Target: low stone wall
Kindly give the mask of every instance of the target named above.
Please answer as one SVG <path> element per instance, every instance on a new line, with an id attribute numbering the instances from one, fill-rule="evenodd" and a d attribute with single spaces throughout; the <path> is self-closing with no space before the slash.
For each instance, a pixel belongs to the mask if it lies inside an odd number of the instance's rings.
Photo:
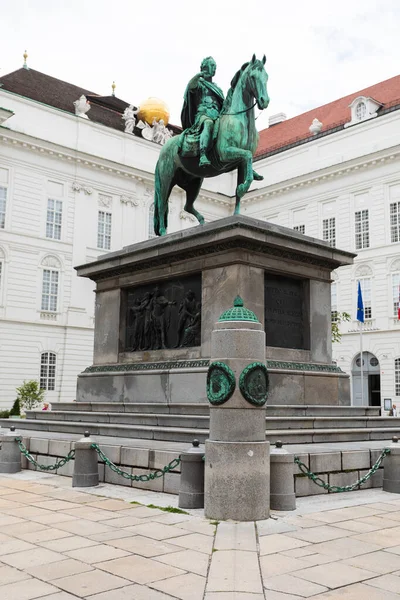
<path id="1" fill-rule="evenodd" d="M 309 469 L 330 485 L 341 486 L 350 485 L 365 475 L 376 462 L 383 449 L 391 443 L 383 443 L 381 448 L 358 450 L 342 450 L 328 452 L 302 453 L 293 452 Z M 122 445 L 114 445 L 102 443 L 100 447 L 106 456 L 116 465 L 130 474 L 146 475 L 150 472 L 164 467 L 179 456 L 179 452 L 141 448 L 134 448 Z M 108 483 L 173 494 L 179 494 L 180 476 L 180 465 L 163 477 L 146 482 L 131 481 L 115 473 L 99 460 L 99 481 Z M 37 462 L 46 466 L 54 464 L 66 456 L 75 445 L 73 441 L 23 437 L 23 442 Z M 300 497 L 330 493 L 318 486 L 300 471 L 299 467 L 295 463 L 295 497 Z M 381 467 L 360 489 L 382 487 L 384 460 Z M 52 473 L 72 477 L 75 462 L 72 460 L 65 465 Z M 36 470 L 35 466 L 22 457 L 22 468 Z M 289 451 L 291 446 L 285 446 Z"/>
<path id="2" fill-rule="evenodd" d="M 147 475 L 154 470 L 161 469 L 179 456 L 179 452 L 172 452 L 142 448 L 134 448 L 125 446 L 101 444 L 100 448 L 111 461 L 127 473 L 137 475 Z M 179 494 L 180 474 L 180 465 L 164 476 L 147 482 L 131 481 L 114 472 L 99 459 L 99 481 L 114 484 L 160 492 Z M 54 440 L 23 437 L 23 442 L 36 461 L 44 466 L 52 465 L 66 456 L 75 445 L 74 441 Z M 59 475 L 73 477 L 74 460 L 71 460 L 62 467 L 50 472 Z M 22 469 L 39 470 L 23 456 L 22 459 Z"/>
<path id="3" fill-rule="evenodd" d="M 390 445 L 390 441 L 386 446 L 382 445 L 382 449 L 348 450 L 303 454 L 294 454 L 306 465 L 308 469 L 330 485 L 337 486 L 344 486 L 351 485 L 365 475 L 372 467 L 376 462 L 384 448 Z M 295 493 L 297 497 L 331 493 L 319 486 L 302 473 L 297 464 L 295 464 Z M 362 485 L 360 489 L 382 487 L 384 461 L 381 466 L 372 476 L 369 480 Z M 286 447 L 290 452 L 290 445 Z"/>

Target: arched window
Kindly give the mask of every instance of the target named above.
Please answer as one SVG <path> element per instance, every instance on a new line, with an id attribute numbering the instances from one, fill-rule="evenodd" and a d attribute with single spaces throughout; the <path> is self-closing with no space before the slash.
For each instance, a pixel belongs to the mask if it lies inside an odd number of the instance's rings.
<path id="1" fill-rule="evenodd" d="M 365 102 L 362 101 L 358 103 L 356 107 L 356 116 L 357 120 L 361 121 L 366 115 L 366 106 Z"/>
<path id="2" fill-rule="evenodd" d="M 55 390 L 56 364 L 56 354 L 52 352 L 45 352 L 41 354 L 40 377 L 40 388 L 51 391 Z"/>
<path id="3" fill-rule="evenodd" d="M 149 206 L 148 221 L 148 239 L 150 239 L 156 237 L 154 230 L 154 202 Z"/>

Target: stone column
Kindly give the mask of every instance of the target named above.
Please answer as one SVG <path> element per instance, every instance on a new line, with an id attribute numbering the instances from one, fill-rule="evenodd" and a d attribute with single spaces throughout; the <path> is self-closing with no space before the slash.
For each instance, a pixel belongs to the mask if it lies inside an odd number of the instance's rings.
<path id="1" fill-rule="evenodd" d="M 268 390 L 268 375 L 265 364 L 265 333 L 255 314 L 244 307 L 242 299 L 237 296 L 233 307 L 221 315 L 212 333 L 211 344 L 211 362 L 207 377 L 207 395 L 210 402 L 210 439 L 206 441 L 205 478 L 205 514 L 208 518 L 223 520 L 251 521 L 269 518 L 269 483 L 270 479 L 269 444 L 266 440 L 266 413 L 265 406 Z"/>

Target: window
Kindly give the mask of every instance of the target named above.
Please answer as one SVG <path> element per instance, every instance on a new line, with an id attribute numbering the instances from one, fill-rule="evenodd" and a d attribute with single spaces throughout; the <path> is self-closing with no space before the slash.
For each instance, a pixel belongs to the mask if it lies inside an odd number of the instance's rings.
<path id="1" fill-rule="evenodd" d="M 7 192 L 7 188 L 0 186 L 0 228 L 5 228 L 6 206 Z"/>
<path id="2" fill-rule="evenodd" d="M 365 102 L 359 102 L 356 107 L 356 118 L 359 122 L 360 121 L 365 117 L 366 113 L 366 106 Z"/>
<path id="3" fill-rule="evenodd" d="M 323 240 L 328 242 L 332 247 L 335 247 L 336 243 L 336 236 L 335 217 L 333 217 L 329 218 L 323 219 Z"/>
<path id="4" fill-rule="evenodd" d="M 390 221 L 391 243 L 400 242 L 400 202 L 390 203 Z"/>
<path id="5" fill-rule="evenodd" d="M 363 210 L 357 211 L 355 213 L 355 248 L 358 249 L 369 248 L 369 212 L 367 208 Z"/>
<path id="6" fill-rule="evenodd" d="M 331 321 L 333 322 L 337 322 L 338 318 L 337 301 L 337 284 L 338 283 L 335 282 L 331 283 Z"/>
<path id="7" fill-rule="evenodd" d="M 55 389 L 56 363 L 56 354 L 52 352 L 45 352 L 41 354 L 40 379 L 40 388 L 45 390 L 54 391 Z"/>
<path id="8" fill-rule="evenodd" d="M 303 234 L 305 234 L 305 225 L 303 224 L 299 225 L 295 225 L 293 228 L 293 230 L 297 231 Z"/>
<path id="9" fill-rule="evenodd" d="M 46 232 L 46 237 L 49 238 L 60 240 L 61 238 L 62 212 L 62 201 L 52 199 L 48 199 L 47 209 Z"/>
<path id="10" fill-rule="evenodd" d="M 396 396 L 400 396 L 400 358 L 396 358 L 398 359 L 395 359 L 395 394 Z"/>
<path id="11" fill-rule="evenodd" d="M 97 243 L 97 247 L 106 250 L 110 250 L 111 246 L 111 234 L 112 214 L 108 212 L 98 211 L 98 224 Z"/>
<path id="12" fill-rule="evenodd" d="M 57 310 L 58 295 L 59 273 L 57 270 L 45 269 L 43 270 L 42 291 L 41 310 L 43 311 L 56 312 Z"/>
<path id="13" fill-rule="evenodd" d="M 400 306 L 400 301 L 399 303 L 400 295 L 400 273 L 397 273 L 392 275 L 392 298 L 393 312 L 393 316 L 397 318 L 398 316 L 398 310 Z"/>
<path id="14" fill-rule="evenodd" d="M 156 237 L 154 230 L 154 203 L 153 203 L 149 206 L 148 225 L 148 239 L 150 239 Z"/>
<path id="15" fill-rule="evenodd" d="M 372 305 L 371 300 L 372 296 L 371 289 L 371 278 L 365 278 L 359 280 L 361 287 L 363 301 L 364 311 L 364 320 L 368 320 L 372 319 Z M 357 290 L 358 288 L 358 281 L 357 283 Z"/>

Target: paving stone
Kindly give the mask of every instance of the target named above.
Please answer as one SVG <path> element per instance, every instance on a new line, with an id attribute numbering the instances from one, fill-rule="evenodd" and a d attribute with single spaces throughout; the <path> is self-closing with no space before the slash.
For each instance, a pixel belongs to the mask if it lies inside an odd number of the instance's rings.
<path id="1" fill-rule="evenodd" d="M 14 568 L 9 566 L 0 566 L 0 598 L 2 594 L 1 592 L 2 586 L 22 580 L 29 578 L 29 575 Z"/>
<path id="2" fill-rule="evenodd" d="M 88 600 L 171 600 L 171 596 L 150 588 L 149 587 L 136 584 L 133 584 L 126 587 L 94 595 L 88 597 Z"/>
<path id="3" fill-rule="evenodd" d="M 301 559 L 286 556 L 277 552 L 277 554 L 271 554 L 260 557 L 260 564 L 262 576 L 264 579 L 286 573 L 291 573 L 301 569 L 307 568 L 310 564 Z"/>
<path id="4" fill-rule="evenodd" d="M 313 546 L 313 552 L 324 554 L 335 557 L 339 560 L 363 554 L 365 554 L 382 549 L 377 544 L 367 543 L 366 541 L 362 541 L 353 537 L 348 537 L 315 544 Z"/>
<path id="5" fill-rule="evenodd" d="M 368 585 L 400 595 L 400 577 L 394 576 L 396 575 L 387 574 L 376 578 L 368 582 Z"/>
<path id="6" fill-rule="evenodd" d="M 351 584 L 357 583 L 371 578 L 376 577 L 376 573 L 349 565 L 342 563 L 331 563 L 328 569 L 326 565 L 318 565 L 295 572 L 296 577 L 331 588 L 342 587 Z"/>
<path id="7" fill-rule="evenodd" d="M 207 583 L 207 592 L 218 591 L 222 591 L 262 593 L 262 585 L 258 561 L 257 553 L 254 552 L 229 550 L 222 550 L 213 553 Z"/>
<path id="8" fill-rule="evenodd" d="M 57 540 L 71 536 L 69 532 L 51 528 L 47 528 L 42 530 L 25 534 L 19 534 L 19 538 L 25 541 L 37 544 L 38 543 L 46 541 Z"/>
<path id="9" fill-rule="evenodd" d="M 185 520 L 184 522 L 180 522 L 179 525 L 182 528 L 189 531 L 198 533 L 214 537 L 216 527 L 215 523 L 207 519 L 203 518 L 198 519 L 191 517 L 190 520 Z"/>
<path id="10" fill-rule="evenodd" d="M 129 581 L 97 569 L 79 574 L 61 578 L 54 581 L 55 585 L 64 590 L 80 597 L 85 597 L 110 590 L 121 588 L 128 585 Z"/>
<path id="11" fill-rule="evenodd" d="M 297 539 L 313 543 L 317 543 L 331 540 L 341 538 L 348 536 L 353 535 L 353 532 L 338 528 L 327 525 L 322 525 L 319 527 L 315 527 L 306 529 L 299 531 L 291 532 L 287 533 L 288 536 Z"/>
<path id="12" fill-rule="evenodd" d="M 370 586 L 369 583 L 358 583 L 344 588 L 340 588 L 317 596 L 317 600 L 399 600 L 398 594 L 394 594 L 385 590 L 380 590 Z M 275 600 L 272 598 L 268 598 L 268 600 Z"/>
<path id="13" fill-rule="evenodd" d="M 182 600 L 203 600 L 206 581 L 205 577 L 204 577 L 191 573 L 183 575 L 169 578 L 158 582 L 152 583 L 152 587 Z"/>
<path id="14" fill-rule="evenodd" d="M 92 502 L 88 503 L 88 505 L 94 508 L 103 510 L 107 510 L 112 512 L 126 509 L 130 507 L 128 503 L 123 500 L 109 499 L 103 499 L 99 500 L 96 500 Z"/>
<path id="15" fill-rule="evenodd" d="M 74 559 L 91 565 L 96 563 L 123 557 L 128 555 L 129 553 L 125 551 L 106 544 L 99 544 L 101 545 L 91 546 L 89 552 L 87 548 L 72 550 L 64 553 Z"/>
<path id="16" fill-rule="evenodd" d="M 106 519 L 102 520 L 102 523 L 111 527 L 120 528 L 131 527 L 135 525 L 143 524 L 143 519 L 136 517 L 122 517 L 110 518 L 110 514 L 108 514 Z"/>
<path id="17" fill-rule="evenodd" d="M 298 578 L 289 574 L 285 574 L 265 579 L 263 583 L 266 590 L 273 590 L 285 593 L 290 593 L 295 590 L 297 596 L 307 597 L 319 594 L 327 590 L 326 587 L 307 581 Z M 266 598 L 270 594 L 266 591 Z"/>
<path id="18" fill-rule="evenodd" d="M 80 548 L 84 548 L 96 545 L 98 543 L 90 539 L 79 536 L 72 535 L 67 538 L 64 538 L 60 540 L 54 540 L 46 542 L 42 542 L 41 546 L 48 548 L 48 549 L 63 552 Z"/>
<path id="19" fill-rule="evenodd" d="M 388 551 L 377 551 L 372 553 L 354 557 L 341 561 L 345 564 L 364 569 L 380 574 L 384 574 L 392 572 L 396 570 L 400 570 L 400 556 L 399 556 Z"/>
<path id="20" fill-rule="evenodd" d="M 309 546 L 309 542 L 294 539 L 284 534 L 274 534 L 269 536 L 263 536 L 259 541 L 260 552 L 260 556 L 268 554 L 274 554 L 282 551 L 296 548 L 300 548 L 304 546 Z"/>
<path id="21" fill-rule="evenodd" d="M 213 537 L 200 534 L 195 533 L 175 538 L 172 538 L 168 541 L 173 545 L 177 545 L 177 546 L 195 550 L 208 554 L 211 552 L 213 544 Z"/>
<path id="22" fill-rule="evenodd" d="M 101 533 L 105 533 L 113 530 L 110 527 L 101 523 L 94 522 L 84 519 L 77 519 L 73 521 L 63 522 L 57 524 L 57 528 L 67 531 L 74 534 L 85 536 L 95 535 Z"/>
<path id="23" fill-rule="evenodd" d="M 138 525 L 134 525 L 128 529 L 135 535 L 142 535 L 153 539 L 162 540 L 166 540 L 184 535 L 189 535 L 189 532 L 177 526 L 165 525 L 158 523 L 149 522 Z"/>
<path id="24" fill-rule="evenodd" d="M 357 540 L 368 543 L 375 544 L 383 548 L 388 548 L 392 546 L 396 546 L 399 544 L 400 536 L 400 525 L 399 527 L 389 528 L 378 531 L 371 532 L 355 536 Z"/>
<path id="25" fill-rule="evenodd" d="M 184 574 L 182 570 L 172 566 L 163 564 L 155 560 L 135 555 L 125 557 L 96 564 L 98 568 L 136 583 L 147 584 L 160 580 Z"/>
<path id="26" fill-rule="evenodd" d="M 83 562 L 67 558 L 59 562 L 57 562 L 40 566 L 25 567 L 25 570 L 32 576 L 44 581 L 48 581 L 93 570 L 91 566 Z"/>
<path id="27" fill-rule="evenodd" d="M 1 596 L 2 600 L 28 600 L 41 599 L 48 596 L 48 595 L 60 591 L 55 587 L 47 583 L 32 578 L 28 580 L 24 580 L 6 585 L 0 587 Z"/>
<path id="28" fill-rule="evenodd" d="M 256 532 L 254 522 L 244 523 L 230 523 L 226 522 L 218 525 L 214 543 L 214 548 L 218 550 L 240 550 L 257 551 Z"/>
<path id="29" fill-rule="evenodd" d="M 257 594 L 238 592 L 210 592 L 205 594 L 205 600 L 264 600 L 264 594 Z M 299 599 L 294 597 L 293 596 L 294 600 L 298 600 Z"/>
<path id="30" fill-rule="evenodd" d="M 335 523 L 348 520 L 352 520 L 355 518 L 359 518 L 372 516 L 377 514 L 381 514 L 382 511 L 364 506 L 357 506 L 356 510 L 354 507 L 329 510 L 323 512 L 313 513 L 310 516 L 310 518 L 332 524 Z"/>
<path id="31" fill-rule="evenodd" d="M 80 506 L 77 508 L 69 509 L 65 511 L 68 515 L 72 515 L 73 517 L 81 519 L 85 519 L 96 522 L 100 521 L 104 521 L 110 519 L 113 515 L 108 511 L 98 509 L 94 509 L 89 506 Z"/>
<path id="32" fill-rule="evenodd" d="M 8 542 L 4 542 L 0 543 L 0 558 L 3 562 L 3 556 L 9 555 L 20 552 L 28 550 L 32 551 L 35 550 L 35 545 L 25 542 L 21 540 L 12 540 Z"/>
<path id="33" fill-rule="evenodd" d="M 177 567 L 186 571 L 206 577 L 210 558 L 205 554 L 191 550 L 182 550 L 180 551 L 161 556 L 157 556 L 157 561 Z"/>
<path id="34" fill-rule="evenodd" d="M 23 551 L 19 551 L 12 554 L 8 554 L 1 558 L 2 562 L 19 569 L 25 569 L 51 563 L 59 562 L 66 558 L 63 554 L 39 547 L 35 547 L 32 549 Z"/>
<path id="35" fill-rule="evenodd" d="M 74 596 L 66 592 L 64 592 L 60 591 L 60 592 L 46 596 L 45 595 L 45 600 L 76 600 L 76 596 Z"/>
<path id="36" fill-rule="evenodd" d="M 147 558 L 163 555 L 169 553 L 177 553 L 180 549 L 175 545 L 170 544 L 157 540 L 155 540 L 138 535 L 132 536 L 132 532 L 128 537 L 120 539 L 110 540 L 109 544 L 113 546 Z"/>
<path id="37" fill-rule="evenodd" d="M 269 535 L 279 533 L 284 533 L 292 531 L 296 531 L 298 529 L 296 526 L 281 519 L 273 519 L 272 518 L 265 520 L 261 520 L 256 522 L 257 532 L 259 536 Z"/>
<path id="38" fill-rule="evenodd" d="M 109 542 L 115 539 L 121 539 L 124 537 L 132 537 L 132 533 L 125 529 L 119 529 L 115 528 L 109 532 L 92 535 L 89 538 L 95 542 Z"/>

